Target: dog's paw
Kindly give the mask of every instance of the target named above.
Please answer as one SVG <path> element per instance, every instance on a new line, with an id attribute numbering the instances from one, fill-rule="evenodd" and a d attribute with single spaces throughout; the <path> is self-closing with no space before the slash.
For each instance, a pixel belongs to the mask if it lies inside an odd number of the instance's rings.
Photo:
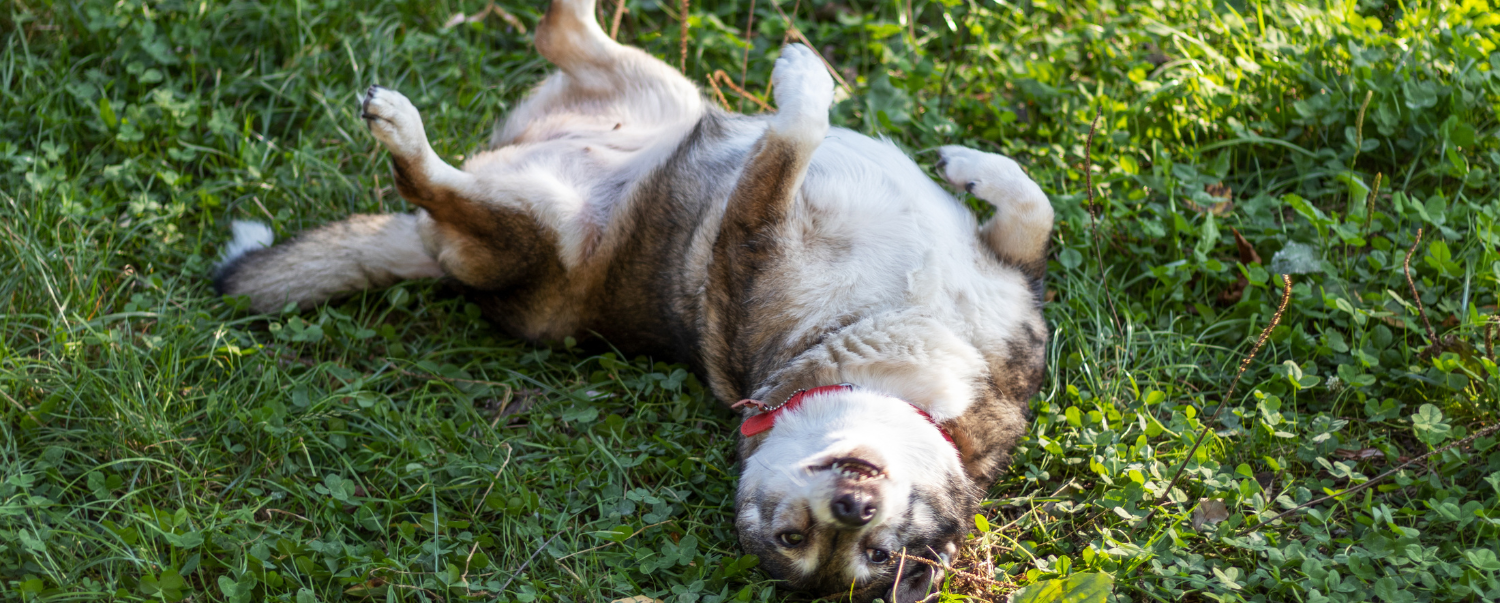
<path id="1" fill-rule="evenodd" d="M 951 145 L 939 148 L 940 159 L 935 166 L 953 189 L 966 191 L 987 202 L 998 207 L 1007 203 L 1046 203 L 1046 197 L 1035 183 L 1014 160 L 1004 156 Z"/>
<path id="2" fill-rule="evenodd" d="M 960 146 L 950 145 L 939 148 L 940 157 L 935 167 L 953 189 L 974 193 L 977 186 L 988 177 L 994 177 L 989 172 L 995 172 L 993 164 L 998 161 L 1015 163 L 1011 159 Z"/>
<path id="3" fill-rule="evenodd" d="M 377 85 L 369 88 L 362 100 L 362 117 L 372 133 L 393 155 L 404 157 L 415 157 L 421 154 L 427 142 L 420 114 L 412 103 L 403 94 Z"/>
<path id="4" fill-rule="evenodd" d="M 801 44 L 789 44 L 782 48 L 781 56 L 776 61 L 772 76 L 774 95 L 778 109 L 774 127 L 780 132 L 819 141 L 825 136 L 829 126 L 828 112 L 833 100 L 834 90 L 833 81 L 819 57 L 811 50 Z"/>

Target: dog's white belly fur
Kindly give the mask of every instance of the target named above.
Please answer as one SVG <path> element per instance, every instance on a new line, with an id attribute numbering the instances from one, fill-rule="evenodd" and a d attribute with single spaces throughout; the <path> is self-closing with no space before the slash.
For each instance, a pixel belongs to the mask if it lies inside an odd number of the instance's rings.
<path id="1" fill-rule="evenodd" d="M 506 205 L 522 204 L 558 237 L 559 258 L 568 269 L 577 268 L 595 256 L 602 236 L 624 199 L 629 198 L 631 186 L 668 158 L 693 124 L 679 123 L 651 127 L 629 126 L 610 117 L 575 114 L 553 114 L 546 119 L 556 125 L 526 131 L 527 137 L 510 145 L 476 154 L 464 164 L 463 170 L 473 175 L 480 188 L 509 192 L 519 182 L 532 183 L 546 190 L 522 195 L 501 194 L 491 202 Z"/>
<path id="2" fill-rule="evenodd" d="M 788 279 L 798 290 L 796 312 L 806 316 L 799 330 L 814 329 L 840 314 L 866 315 L 917 307 L 962 333 L 970 342 L 999 341 L 989 332 L 1010 333 L 1024 308 L 1011 308 L 1012 303 L 1029 300 L 1030 290 L 1018 273 L 1002 269 L 974 233 L 977 226 L 974 215 L 893 145 L 845 130 L 835 130 L 825 141 L 814 158 L 794 220 L 801 225 L 803 254 L 797 279 Z"/>

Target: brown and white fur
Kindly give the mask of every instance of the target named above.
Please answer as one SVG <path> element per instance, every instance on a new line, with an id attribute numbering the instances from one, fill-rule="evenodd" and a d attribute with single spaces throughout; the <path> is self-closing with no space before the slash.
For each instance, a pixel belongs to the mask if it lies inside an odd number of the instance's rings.
<path id="1" fill-rule="evenodd" d="M 722 402 L 751 398 L 774 404 L 805 388 L 848 382 L 857 388 L 815 397 L 780 417 L 772 430 L 741 440 L 742 469 L 736 503 L 740 541 L 768 573 L 812 594 L 854 593 L 856 599 L 917 600 L 936 588 L 942 573 L 920 563 L 894 561 L 892 551 L 951 561 L 985 488 L 1008 462 L 1008 451 L 1025 430 L 1026 401 L 1040 387 L 1047 331 L 1039 305 L 1053 211 L 1041 189 L 1009 158 L 959 147 L 943 147 L 938 167 L 949 184 L 995 206 L 995 217 L 980 227 L 971 213 L 892 144 L 828 125 L 834 85 L 817 56 L 799 44 L 784 47 L 772 74 L 778 113 L 762 116 L 731 115 L 709 105 L 694 84 L 648 53 L 612 41 L 594 20 L 594 0 L 554 0 L 536 34 L 537 49 L 558 68 L 515 109 L 493 137 L 492 146 L 455 170 L 429 146 L 418 110 L 398 92 L 373 86 L 361 102 L 369 130 L 391 154 L 398 191 L 418 209 L 413 214 L 354 216 L 273 246 L 266 227 L 240 222 L 215 285 L 225 294 L 248 296 L 255 310 L 272 311 L 292 302 L 305 309 L 340 294 L 415 278 L 451 278 L 507 332 L 537 341 L 595 332 L 621 348 L 691 363 Z M 923 409 L 952 433 L 956 450 L 914 409 Z"/>

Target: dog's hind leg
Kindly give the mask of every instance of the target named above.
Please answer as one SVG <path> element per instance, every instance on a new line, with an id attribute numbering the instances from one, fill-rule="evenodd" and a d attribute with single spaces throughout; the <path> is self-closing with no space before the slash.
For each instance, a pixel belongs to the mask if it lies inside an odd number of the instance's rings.
<path id="1" fill-rule="evenodd" d="M 594 119 L 602 130 L 630 130 L 667 124 L 679 124 L 689 128 L 704 111 L 703 97 L 695 86 L 675 69 L 640 49 L 619 44 L 605 33 L 595 19 L 595 0 L 553 0 L 537 29 L 535 45 L 541 54 L 561 70 L 551 75 L 508 115 L 505 123 L 492 137 L 491 146 L 496 148 L 533 139 L 537 124 L 550 114 L 568 113 L 570 129 L 578 130 L 584 119 Z"/>
<path id="2" fill-rule="evenodd" d="M 534 208 L 547 207 L 551 199 L 573 194 L 568 188 L 542 174 L 525 173 L 500 181 L 489 179 L 481 182 L 475 175 L 452 167 L 438 157 L 425 136 L 420 114 L 407 98 L 392 90 L 372 85 L 363 101 L 363 115 L 373 135 L 391 152 L 395 184 L 402 197 L 427 212 L 419 227 L 419 234 L 446 274 L 475 289 L 500 290 L 547 272 L 555 275 L 563 271 L 557 243 L 558 233 L 545 227 Z"/>
<path id="3" fill-rule="evenodd" d="M 777 230 L 787 228 L 787 220 L 807 172 L 812 157 L 829 130 L 828 111 L 833 99 L 833 82 L 819 58 L 799 43 L 785 46 L 773 70 L 772 79 L 778 110 L 764 134 L 755 144 L 728 199 L 714 247 L 707 294 L 707 337 L 712 343 L 706 351 L 711 366 L 732 367 L 739 363 L 737 356 L 745 351 L 737 344 L 739 319 L 734 315 L 745 310 L 733 301 L 744 298 L 767 261 L 774 257 Z M 746 384 L 712 383 L 715 393 L 724 400 L 743 395 Z M 731 369 L 720 374 L 744 374 Z"/>
<path id="4" fill-rule="evenodd" d="M 399 192 L 409 201 L 425 209 L 439 222 L 461 222 L 466 207 L 472 204 L 457 198 L 475 187 L 474 177 L 445 163 L 430 146 L 419 112 L 406 97 L 398 92 L 378 86 L 371 86 L 362 100 L 362 114 L 372 134 L 391 153 L 395 181 Z"/>
<path id="5" fill-rule="evenodd" d="M 1045 275 L 1047 246 L 1054 220 L 1054 212 L 1046 195 L 1015 161 L 1007 157 L 958 146 L 941 147 L 938 168 L 954 189 L 965 190 L 996 208 L 995 215 L 980 228 L 980 237 L 1000 260 L 1019 269 L 1030 279 L 1039 296 Z"/>
<path id="6" fill-rule="evenodd" d="M 410 214 L 385 214 L 381 215 L 357 215 L 301 234 L 293 240 L 271 247 L 273 233 L 268 227 L 254 222 L 235 222 L 233 228 L 234 240 L 225 248 L 225 258 L 214 279 L 215 288 L 220 294 L 248 296 L 253 309 L 259 312 L 274 312 L 291 302 L 304 310 L 340 294 L 365 289 L 388 286 L 407 279 L 442 277 L 443 273 L 436 260 L 426 253 L 417 231 L 418 217 Z"/>

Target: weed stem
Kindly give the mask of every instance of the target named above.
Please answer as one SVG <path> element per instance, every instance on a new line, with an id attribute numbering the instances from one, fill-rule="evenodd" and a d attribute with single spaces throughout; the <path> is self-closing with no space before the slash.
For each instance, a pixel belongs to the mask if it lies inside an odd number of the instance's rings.
<path id="1" fill-rule="evenodd" d="M 1263 346 L 1284 315 L 1292 295 L 1292 281 L 1289 275 L 1283 274 L 1284 288 L 1281 302 L 1271 321 L 1262 331 L 1250 353 L 1243 359 L 1227 393 L 1213 414 L 1206 420 L 1200 434 L 1179 465 L 1172 478 L 1153 504 L 1153 508 L 1141 522 L 1149 522 L 1167 498 L 1198 449 L 1209 434 L 1218 417 L 1231 402 L 1238 384 L 1246 370 Z"/>
<path id="2" fill-rule="evenodd" d="M 1426 313 L 1412 276 L 1410 266 L 1411 258 L 1422 239 L 1423 229 L 1419 227 L 1416 233 L 1416 237 L 1403 262 L 1404 273 L 1421 319 L 1424 325 L 1430 345 L 1436 345 L 1438 341 Z"/>

